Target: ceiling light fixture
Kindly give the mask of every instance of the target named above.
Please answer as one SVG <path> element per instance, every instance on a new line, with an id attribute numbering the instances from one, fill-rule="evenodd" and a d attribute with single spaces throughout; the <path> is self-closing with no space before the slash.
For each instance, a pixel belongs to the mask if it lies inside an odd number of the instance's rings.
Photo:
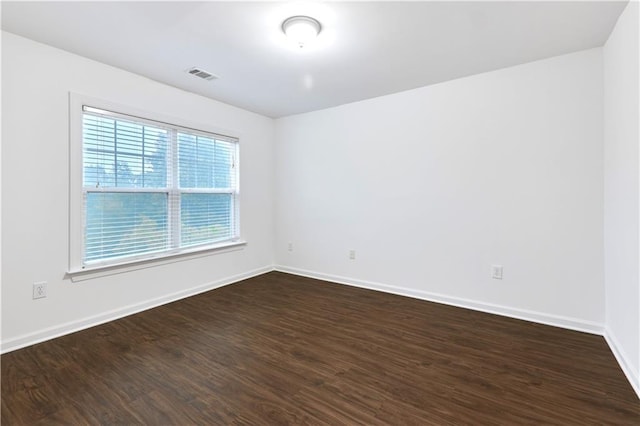
<path id="1" fill-rule="evenodd" d="M 299 15 L 300 16 L 293 16 L 286 19 L 282 24 L 282 29 L 286 36 L 297 44 L 301 49 L 308 43 L 317 37 L 321 30 L 321 25 L 319 21 L 311 17 Z"/>

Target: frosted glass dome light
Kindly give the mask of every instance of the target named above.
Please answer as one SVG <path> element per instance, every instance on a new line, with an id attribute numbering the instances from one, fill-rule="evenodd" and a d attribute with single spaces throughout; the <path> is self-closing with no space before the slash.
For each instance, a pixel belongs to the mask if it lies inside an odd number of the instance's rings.
<path id="1" fill-rule="evenodd" d="M 288 38 L 297 44 L 301 48 L 317 37 L 321 30 L 321 24 L 315 19 L 308 16 L 292 16 L 285 20 L 282 25 L 282 29 Z"/>

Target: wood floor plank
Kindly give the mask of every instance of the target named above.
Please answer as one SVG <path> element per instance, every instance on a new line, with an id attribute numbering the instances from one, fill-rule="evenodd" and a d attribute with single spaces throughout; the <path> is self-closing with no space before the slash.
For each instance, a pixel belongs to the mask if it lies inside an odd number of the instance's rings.
<path id="1" fill-rule="evenodd" d="M 395 425 L 490 425 L 587 424 L 640 425 L 640 403 L 602 337 L 276 272 L 264 275 L 1 356 L 1 420 L 3 425 L 106 424 L 334 425 L 338 424 Z"/>

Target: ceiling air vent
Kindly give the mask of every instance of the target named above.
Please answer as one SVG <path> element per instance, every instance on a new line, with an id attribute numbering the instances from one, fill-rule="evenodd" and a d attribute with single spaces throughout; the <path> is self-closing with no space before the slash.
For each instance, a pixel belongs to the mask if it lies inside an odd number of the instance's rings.
<path id="1" fill-rule="evenodd" d="M 203 79 L 208 80 L 210 81 L 218 78 L 219 77 L 215 75 L 204 70 L 197 68 L 193 67 L 195 68 L 192 68 L 187 71 L 188 73 Z"/>

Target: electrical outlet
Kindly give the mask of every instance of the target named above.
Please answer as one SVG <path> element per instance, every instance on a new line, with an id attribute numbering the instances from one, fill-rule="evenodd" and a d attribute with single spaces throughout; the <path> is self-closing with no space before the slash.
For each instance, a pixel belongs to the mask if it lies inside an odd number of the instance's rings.
<path id="1" fill-rule="evenodd" d="M 502 280 L 503 278 L 503 266 L 501 265 L 492 265 L 491 268 L 491 277 L 494 279 Z"/>
<path id="2" fill-rule="evenodd" d="M 289 252 L 293 251 L 293 243 L 289 242 L 288 245 L 288 247 L 287 248 Z"/>
<path id="3" fill-rule="evenodd" d="M 33 284 L 33 299 L 45 298 L 47 295 L 47 283 L 45 282 L 38 282 Z"/>
<path id="4" fill-rule="evenodd" d="M 350 250 L 349 253 L 349 259 L 351 260 L 355 260 L 356 258 L 356 251 L 354 250 Z"/>

